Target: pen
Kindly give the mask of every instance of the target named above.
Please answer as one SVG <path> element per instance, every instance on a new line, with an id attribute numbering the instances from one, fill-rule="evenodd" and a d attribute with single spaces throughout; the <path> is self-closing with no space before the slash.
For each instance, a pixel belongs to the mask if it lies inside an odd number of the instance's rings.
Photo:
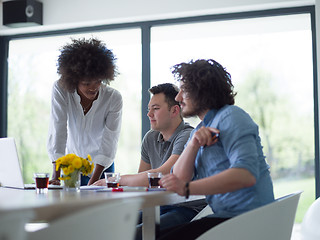
<path id="1" fill-rule="evenodd" d="M 212 137 L 211 140 L 214 141 L 217 137 L 218 139 L 220 134 L 218 133 L 217 133 L 212 133 Z M 204 148 L 208 145 L 205 145 L 200 148 Z"/>
<path id="2" fill-rule="evenodd" d="M 219 133 L 212 133 L 212 140 L 211 138 L 212 141 L 219 137 Z"/>

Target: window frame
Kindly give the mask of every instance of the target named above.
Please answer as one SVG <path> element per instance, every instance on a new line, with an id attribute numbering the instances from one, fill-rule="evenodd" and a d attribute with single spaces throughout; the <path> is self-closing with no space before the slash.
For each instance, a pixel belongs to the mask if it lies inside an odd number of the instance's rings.
<path id="1" fill-rule="evenodd" d="M 0 137 L 7 137 L 7 119 L 8 97 L 7 93 L 8 87 L 8 63 L 9 41 L 18 39 L 39 37 L 70 34 L 75 33 L 81 33 L 97 31 L 128 29 L 133 27 L 141 29 L 142 59 L 142 89 L 141 118 L 142 130 L 141 137 L 149 130 L 149 121 L 147 115 L 147 107 L 150 97 L 148 90 L 150 87 L 150 71 L 151 73 L 150 54 L 151 28 L 155 26 L 177 24 L 202 22 L 211 21 L 234 20 L 275 16 L 282 16 L 296 14 L 310 14 L 312 38 L 313 73 L 314 116 L 315 156 L 315 194 L 316 198 L 320 197 L 320 180 L 319 141 L 319 109 L 318 102 L 319 98 L 318 91 L 316 41 L 316 30 L 315 5 L 298 7 L 242 12 L 209 15 L 160 20 L 115 24 L 59 30 L 22 34 L 4 36 L 0 36 Z"/>

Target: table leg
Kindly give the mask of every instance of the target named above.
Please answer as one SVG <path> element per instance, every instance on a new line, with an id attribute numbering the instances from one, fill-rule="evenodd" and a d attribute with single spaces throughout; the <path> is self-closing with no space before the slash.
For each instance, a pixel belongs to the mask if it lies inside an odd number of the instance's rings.
<path id="1" fill-rule="evenodd" d="M 156 232 L 156 226 L 160 224 L 160 206 L 154 206 L 156 207 L 143 208 L 142 211 L 142 223 L 143 221 L 142 232 L 143 240 L 155 240 L 156 238 L 155 234 Z"/>

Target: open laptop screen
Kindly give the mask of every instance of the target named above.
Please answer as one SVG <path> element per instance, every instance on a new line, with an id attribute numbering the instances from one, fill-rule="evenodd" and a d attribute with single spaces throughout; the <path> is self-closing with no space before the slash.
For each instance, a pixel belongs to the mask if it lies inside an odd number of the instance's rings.
<path id="1" fill-rule="evenodd" d="M 22 174 L 16 146 L 14 138 L 0 138 L 0 180 L 1 186 L 14 188 L 29 189 L 34 189 L 36 184 L 24 184 L 23 178 Z M 60 189 L 62 188 L 62 186 L 50 185 L 49 188 Z"/>

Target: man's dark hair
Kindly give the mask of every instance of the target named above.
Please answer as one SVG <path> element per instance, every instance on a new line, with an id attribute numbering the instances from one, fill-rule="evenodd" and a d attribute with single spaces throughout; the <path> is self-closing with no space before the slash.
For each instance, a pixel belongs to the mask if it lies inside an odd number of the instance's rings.
<path id="1" fill-rule="evenodd" d="M 117 73 L 115 62 L 116 59 L 111 50 L 107 49 L 106 45 L 99 40 L 94 38 L 87 39 L 81 38 L 83 39 L 72 39 L 72 43 L 67 44 L 60 49 L 61 54 L 58 56 L 57 71 L 60 76 L 59 82 L 67 91 L 73 92 L 77 87 L 79 82 L 83 80 L 88 81 L 93 81 L 102 80 L 105 84 L 109 84 L 114 78 Z"/>
<path id="2" fill-rule="evenodd" d="M 169 110 L 172 106 L 177 105 L 179 106 L 179 102 L 176 101 L 175 98 L 179 91 L 178 87 L 176 85 L 169 83 L 163 83 L 165 84 L 160 84 L 152 87 L 152 88 L 148 89 L 150 90 L 148 91 L 154 95 L 156 94 L 163 93 L 165 96 L 165 100 L 167 103 L 169 108 Z"/>
<path id="3" fill-rule="evenodd" d="M 231 75 L 226 71 L 224 67 L 217 62 L 211 59 L 207 60 L 201 59 L 194 61 L 192 60 L 188 63 L 182 63 L 174 65 L 172 72 L 177 81 L 183 82 L 182 88 L 194 103 L 197 108 L 197 114 L 205 110 L 210 109 L 219 109 L 227 104 L 232 105 L 235 103 L 234 98 L 236 94 L 233 90 L 233 85 L 231 81 Z"/>

